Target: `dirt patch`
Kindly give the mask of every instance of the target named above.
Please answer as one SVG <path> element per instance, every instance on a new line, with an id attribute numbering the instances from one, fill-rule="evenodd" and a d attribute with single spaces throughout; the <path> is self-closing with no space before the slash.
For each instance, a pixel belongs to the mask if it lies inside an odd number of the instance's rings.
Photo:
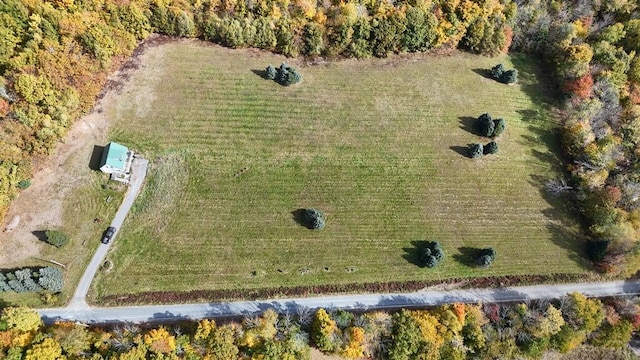
<path id="1" fill-rule="evenodd" d="M 27 189 L 22 191 L 19 197 L 12 202 L 4 222 L 0 227 L 3 231 L 0 236 L 0 245 L 6 251 L 0 252 L 0 264 L 5 268 L 24 266 L 24 262 L 39 256 L 46 245 L 34 235 L 44 230 L 62 227 L 65 200 L 76 190 L 90 181 L 91 170 L 90 164 L 94 146 L 105 143 L 109 128 L 109 119 L 101 109 L 112 106 L 119 93 L 126 91 L 127 82 L 143 60 L 147 48 L 161 44 L 167 41 L 166 37 L 152 36 L 149 40 L 139 46 L 134 55 L 109 77 L 103 91 L 91 112 L 75 122 L 67 134 L 64 142 L 58 145 L 53 155 L 48 159 L 40 163 L 32 178 L 32 185 Z"/>

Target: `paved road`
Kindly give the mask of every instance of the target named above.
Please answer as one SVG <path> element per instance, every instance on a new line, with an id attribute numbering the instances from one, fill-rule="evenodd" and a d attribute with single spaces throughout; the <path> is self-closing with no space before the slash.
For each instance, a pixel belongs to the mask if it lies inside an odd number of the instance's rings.
<path id="1" fill-rule="evenodd" d="M 272 300 L 170 305 L 118 307 L 109 308 L 101 307 L 69 307 L 61 309 L 38 309 L 47 324 L 57 320 L 70 320 L 88 323 L 157 322 L 178 320 L 251 315 L 258 314 L 271 307 L 281 312 L 295 312 L 305 308 L 314 309 L 319 307 L 330 308 L 370 310 L 379 309 L 423 307 L 455 302 L 475 303 L 480 302 L 506 302 L 558 298 L 572 292 L 581 292 L 588 296 L 602 297 L 607 296 L 633 295 L 640 294 L 640 280 L 599 283 L 588 283 L 528 286 L 492 289 L 477 289 L 438 291 L 423 291 L 411 293 L 346 295 L 311 298 L 297 298 Z"/>
<path id="2" fill-rule="evenodd" d="M 110 244 L 100 244 L 90 263 L 86 269 L 71 300 L 66 309 L 73 311 L 86 311 L 90 308 L 85 300 L 91 284 L 111 245 L 123 223 L 145 179 L 148 166 L 148 160 L 141 158 L 135 158 L 132 164 L 131 173 L 131 181 L 127 192 L 110 226 L 116 227 L 116 231 Z"/>

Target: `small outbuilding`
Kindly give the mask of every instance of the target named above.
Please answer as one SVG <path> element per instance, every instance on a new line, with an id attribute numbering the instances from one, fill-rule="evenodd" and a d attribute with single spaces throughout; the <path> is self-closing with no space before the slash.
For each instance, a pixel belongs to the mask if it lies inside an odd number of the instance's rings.
<path id="1" fill-rule="evenodd" d="M 104 149 L 100 165 L 100 170 L 105 173 L 110 174 L 112 179 L 124 182 L 128 182 L 132 162 L 134 153 L 125 146 L 111 141 Z"/>

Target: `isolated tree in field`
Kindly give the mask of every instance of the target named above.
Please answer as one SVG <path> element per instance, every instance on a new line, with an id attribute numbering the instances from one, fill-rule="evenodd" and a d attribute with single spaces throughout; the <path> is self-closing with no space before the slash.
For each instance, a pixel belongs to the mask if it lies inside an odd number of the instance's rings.
<path id="1" fill-rule="evenodd" d="M 483 145 L 478 143 L 474 143 L 476 144 L 471 144 L 469 147 L 469 156 L 472 158 L 478 158 L 482 156 L 483 154 Z"/>
<path id="2" fill-rule="evenodd" d="M 285 63 L 283 63 L 277 68 L 276 68 L 269 64 L 265 70 L 265 77 L 270 80 L 273 80 L 284 86 L 288 86 L 300 82 L 301 78 L 302 78 L 299 72 L 295 68 L 291 67 Z"/>
<path id="3" fill-rule="evenodd" d="M 503 64 L 501 63 L 500 63 L 490 69 L 490 74 L 495 80 L 501 81 L 499 80 L 501 79 L 503 74 L 506 70 Z"/>
<path id="4" fill-rule="evenodd" d="M 518 73 L 517 70 L 513 69 L 512 70 L 508 70 L 504 72 L 501 78 L 501 81 L 506 84 L 512 84 L 516 82 L 517 82 Z"/>
<path id="5" fill-rule="evenodd" d="M 278 73 L 276 77 L 276 81 L 283 86 L 287 86 L 292 85 L 300 81 L 301 77 L 295 68 L 290 67 L 286 63 L 282 63 L 277 71 Z"/>
<path id="6" fill-rule="evenodd" d="M 494 124 L 494 130 L 492 136 L 492 137 L 496 137 L 500 135 L 504 132 L 506 128 L 506 124 L 504 120 L 505 119 L 499 118 L 493 120 Z"/>
<path id="7" fill-rule="evenodd" d="M 67 235 L 59 231 L 55 230 L 49 230 L 45 231 L 46 241 L 50 244 L 59 248 L 67 244 L 69 240 Z"/>
<path id="8" fill-rule="evenodd" d="M 483 267 L 487 267 L 491 265 L 495 259 L 496 254 L 494 250 L 491 248 L 480 249 L 479 255 L 476 260 L 476 264 L 479 266 Z"/>
<path id="9" fill-rule="evenodd" d="M 320 230 L 325 227 L 325 216 L 323 212 L 317 209 L 311 208 L 309 209 L 305 209 L 304 214 L 304 221 L 305 225 L 311 229 Z"/>
<path id="10" fill-rule="evenodd" d="M 492 137 L 494 133 L 495 128 L 495 124 L 490 114 L 484 113 L 478 117 L 476 124 L 477 124 L 477 130 L 479 135 L 487 137 Z"/>
<path id="11" fill-rule="evenodd" d="M 275 80 L 276 76 L 277 76 L 277 72 L 276 68 L 269 64 L 266 69 L 266 78 L 270 80 Z"/>
<path id="12" fill-rule="evenodd" d="M 426 267 L 432 268 L 438 265 L 444 258 L 444 252 L 439 242 L 431 241 L 425 243 L 424 247 L 421 250 L 421 257 Z"/>
<path id="13" fill-rule="evenodd" d="M 498 152 L 498 144 L 494 141 L 488 143 L 484 146 L 483 153 L 486 154 L 494 154 Z"/>

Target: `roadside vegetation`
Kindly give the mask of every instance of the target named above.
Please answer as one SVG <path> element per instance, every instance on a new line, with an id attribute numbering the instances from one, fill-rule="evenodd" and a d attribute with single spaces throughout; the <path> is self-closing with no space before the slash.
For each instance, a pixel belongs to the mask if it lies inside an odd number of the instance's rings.
<path id="1" fill-rule="evenodd" d="M 633 355 L 627 346 L 632 334 L 640 325 L 640 307 L 632 300 L 618 299 L 600 300 L 587 298 L 577 292 L 562 299 L 551 301 L 534 301 L 516 304 L 468 304 L 456 303 L 425 310 L 403 310 L 392 313 L 378 311 L 361 313 L 320 309 L 301 309 L 293 313 L 279 314 L 269 308 L 259 315 L 246 317 L 241 320 L 218 322 L 213 320 L 185 321 L 160 326 L 155 324 L 138 325 L 125 323 L 100 327 L 71 322 L 59 322 L 44 327 L 39 315 L 32 310 L 20 307 L 6 307 L 0 316 L 0 354 L 3 358 L 33 360 L 73 358 L 106 359 L 212 359 L 311 360 L 313 348 L 342 359 L 377 359 L 400 360 L 433 359 L 572 359 L 579 355 L 582 360 L 609 359 L 632 359 Z"/>

